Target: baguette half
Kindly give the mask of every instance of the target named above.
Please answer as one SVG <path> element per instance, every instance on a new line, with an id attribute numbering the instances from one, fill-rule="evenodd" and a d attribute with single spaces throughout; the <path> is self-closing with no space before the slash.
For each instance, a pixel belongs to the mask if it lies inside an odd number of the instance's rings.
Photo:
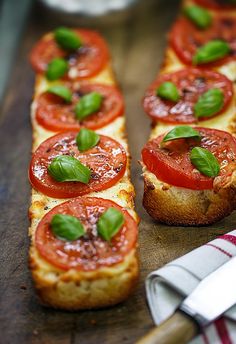
<path id="1" fill-rule="evenodd" d="M 133 291 L 139 275 L 139 270 L 136 246 L 125 256 L 123 261 L 108 267 L 105 266 L 94 271 L 80 271 L 73 269 L 66 271 L 60 269 L 50 263 L 41 256 L 36 247 L 35 242 L 35 234 L 38 225 L 43 216 L 56 206 L 66 201 L 65 199 L 59 199 L 48 197 L 38 190 L 32 189 L 32 193 L 31 206 L 29 212 L 31 223 L 29 233 L 31 240 L 31 245 L 29 255 L 29 264 L 36 289 L 42 303 L 50 307 L 75 311 L 75 310 L 97 308 L 110 306 L 125 300 Z M 127 165 L 125 175 L 113 186 L 108 189 L 98 192 L 92 192 L 85 196 L 102 198 L 111 200 L 127 210 L 138 224 L 138 218 L 134 210 L 134 189 L 130 179 L 130 157 L 126 138 L 125 125 L 125 118 L 124 114 L 107 125 L 97 130 L 95 132 L 111 137 L 122 144 L 127 154 Z M 34 97 L 31 108 L 31 117 L 33 132 L 33 153 L 42 142 L 57 133 L 44 128 L 36 121 L 35 114 L 35 109 L 38 97 L 41 93 L 46 91 L 50 85 L 55 84 L 50 82 L 41 74 L 36 74 L 36 79 Z M 108 85 L 116 85 L 111 65 L 110 59 L 106 66 L 96 75 L 86 80 L 86 82 L 97 83 Z M 44 36 L 45 41 L 53 35 L 51 33 Z"/>
<path id="2" fill-rule="evenodd" d="M 215 178 L 214 187 L 212 190 L 193 190 L 174 186 L 161 181 L 143 165 L 144 188 L 143 205 L 147 212 L 154 220 L 171 225 L 194 226 L 206 225 L 211 224 L 227 216 L 236 209 L 236 171 L 228 180 L 222 184 L 219 177 Z M 236 100 L 236 89 L 235 85 L 236 75 L 236 62 L 232 61 L 223 65 L 211 68 L 224 75 L 234 83 L 234 94 L 231 102 L 225 111 L 219 115 L 207 120 L 201 121 L 201 127 L 205 127 L 223 130 L 235 135 L 236 133 L 236 110 L 235 106 Z M 166 51 L 160 74 L 172 73 L 178 71 L 187 67 L 179 58 L 169 44 Z M 173 129 L 176 125 L 158 121 L 156 121 L 152 126 L 150 137 L 152 139 Z M 183 6 L 196 4 L 191 0 L 184 0 L 181 5 Z M 225 11 L 224 15 L 235 16 L 235 13 Z M 218 14 L 214 11 L 210 11 L 213 17 Z"/>

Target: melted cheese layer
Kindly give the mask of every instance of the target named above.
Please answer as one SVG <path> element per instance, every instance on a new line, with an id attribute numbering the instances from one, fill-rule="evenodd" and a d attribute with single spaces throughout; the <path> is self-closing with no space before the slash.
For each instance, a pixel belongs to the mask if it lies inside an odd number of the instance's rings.
<path id="1" fill-rule="evenodd" d="M 128 157 L 126 171 L 122 179 L 118 181 L 115 185 L 108 189 L 102 191 L 89 193 L 87 196 L 92 197 L 99 197 L 111 200 L 115 202 L 126 209 L 134 219 L 138 222 L 138 217 L 134 210 L 134 188 L 130 180 L 130 158 L 125 130 L 125 117 L 124 115 L 117 118 L 112 122 L 104 127 L 96 130 L 97 133 L 109 136 L 116 140 L 123 145 Z M 58 275 L 58 269 L 41 258 L 34 245 L 35 233 L 38 224 L 45 214 L 54 207 L 64 202 L 69 199 L 58 199 L 49 197 L 34 189 L 32 189 L 32 200 L 30 210 L 31 226 L 29 230 L 29 233 L 32 239 L 31 256 L 32 259 L 37 262 L 38 269 L 35 273 L 39 276 L 44 276 L 49 284 L 51 278 L 54 274 Z M 31 106 L 31 117 L 33 132 L 33 144 L 32 151 L 34 152 L 41 143 L 48 138 L 56 134 L 57 133 L 47 130 L 37 123 L 35 116 L 35 110 L 36 104 L 35 100 L 39 94 L 46 91 L 49 86 L 57 82 L 48 82 L 44 76 L 37 76 L 36 81 L 35 94 L 33 102 Z M 105 69 L 101 71 L 98 75 L 86 81 L 93 83 L 100 83 L 110 85 L 116 85 L 111 67 L 109 63 Z M 113 272 L 115 273 L 117 269 L 126 269 L 129 261 L 128 256 L 123 263 L 119 263 L 119 267 L 113 267 L 105 268 L 105 271 Z M 83 274 L 84 277 L 90 274 L 96 274 L 97 272 L 86 273 Z M 130 257 L 134 257 L 134 252 L 133 252 Z"/>

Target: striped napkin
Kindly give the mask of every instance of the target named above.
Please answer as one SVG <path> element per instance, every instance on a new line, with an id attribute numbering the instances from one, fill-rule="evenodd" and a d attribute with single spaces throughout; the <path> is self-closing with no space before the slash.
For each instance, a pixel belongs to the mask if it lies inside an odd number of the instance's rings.
<path id="1" fill-rule="evenodd" d="M 160 269 L 153 272 L 147 277 L 146 286 L 147 299 L 155 324 L 158 325 L 171 316 L 185 297 L 191 293 L 201 280 L 225 263 L 231 258 L 236 255 L 236 229 L 202 246 L 179 258 L 169 263 Z M 236 305 L 229 310 L 219 319 L 204 329 L 204 333 L 191 341 L 191 344 L 236 344 Z"/>

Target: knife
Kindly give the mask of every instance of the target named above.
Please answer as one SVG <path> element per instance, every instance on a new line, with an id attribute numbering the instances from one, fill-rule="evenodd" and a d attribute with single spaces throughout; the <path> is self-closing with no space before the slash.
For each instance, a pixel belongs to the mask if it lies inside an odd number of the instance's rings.
<path id="1" fill-rule="evenodd" d="M 201 332 L 202 328 L 208 325 L 219 317 L 236 303 L 236 257 L 229 259 L 229 261 L 202 280 L 194 290 L 181 304 L 176 312 L 160 326 L 153 329 L 145 336 L 136 343 L 138 344 L 183 344 L 188 342 Z"/>

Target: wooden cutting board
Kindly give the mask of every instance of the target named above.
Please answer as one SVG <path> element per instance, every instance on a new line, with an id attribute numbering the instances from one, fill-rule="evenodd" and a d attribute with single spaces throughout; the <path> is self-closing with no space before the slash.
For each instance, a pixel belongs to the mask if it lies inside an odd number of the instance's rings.
<path id="1" fill-rule="evenodd" d="M 38 302 L 27 267 L 28 245 L 27 229 L 29 225 L 27 215 L 30 197 L 30 188 L 27 178 L 27 168 L 30 158 L 31 141 L 30 114 L 30 103 L 33 92 L 34 76 L 28 63 L 27 58 L 31 47 L 42 34 L 64 22 L 54 19 L 48 20 L 37 7 L 33 8 L 18 52 L 16 56 L 8 90 L 0 115 L 0 229 L 1 233 L 0 248 L 1 255 L 0 274 L 0 343 L 9 344 L 22 343 L 59 344 L 76 343 L 85 344 L 106 343 L 110 344 L 133 343 L 151 328 L 153 324 L 145 300 L 144 280 L 148 273 L 175 258 L 212 239 L 221 234 L 236 228 L 236 216 L 232 215 L 226 219 L 210 227 L 190 228 L 170 227 L 154 223 L 142 207 L 143 186 L 139 162 L 141 149 L 148 137 L 150 126 L 149 120 L 143 112 L 140 103 L 145 89 L 155 76 L 162 61 L 166 40 L 166 34 L 177 13 L 179 1 L 145 1 L 145 5 L 135 10 L 132 15 L 123 22 L 108 26 L 100 23 L 93 26 L 102 32 L 109 44 L 113 57 L 115 70 L 126 100 L 129 141 L 132 155 L 132 175 L 137 194 L 136 208 L 141 219 L 139 240 L 141 272 L 140 282 L 134 295 L 124 303 L 110 309 L 71 313 L 43 308 Z"/>

